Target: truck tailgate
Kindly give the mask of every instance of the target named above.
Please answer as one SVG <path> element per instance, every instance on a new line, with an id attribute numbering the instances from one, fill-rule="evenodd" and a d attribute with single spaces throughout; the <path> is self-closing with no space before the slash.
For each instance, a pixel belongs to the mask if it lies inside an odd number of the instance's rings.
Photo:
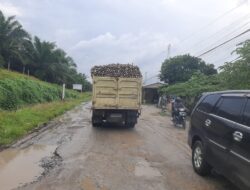
<path id="1" fill-rule="evenodd" d="M 141 78 L 125 78 L 103 77 L 93 77 L 93 108 L 98 109 L 140 109 L 141 103 Z"/>

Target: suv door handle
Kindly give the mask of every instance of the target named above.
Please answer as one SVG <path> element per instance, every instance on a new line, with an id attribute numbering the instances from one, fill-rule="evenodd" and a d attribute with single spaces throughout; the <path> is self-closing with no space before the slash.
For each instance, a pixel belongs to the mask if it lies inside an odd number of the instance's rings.
<path id="1" fill-rule="evenodd" d="M 236 130 L 233 134 L 233 137 L 235 141 L 240 142 L 241 142 L 241 141 L 243 138 L 243 134 L 241 132 L 237 131 Z"/>
<path id="2" fill-rule="evenodd" d="M 212 123 L 210 119 L 206 119 L 205 122 L 205 126 L 209 127 L 210 125 L 211 127 L 211 123 Z"/>

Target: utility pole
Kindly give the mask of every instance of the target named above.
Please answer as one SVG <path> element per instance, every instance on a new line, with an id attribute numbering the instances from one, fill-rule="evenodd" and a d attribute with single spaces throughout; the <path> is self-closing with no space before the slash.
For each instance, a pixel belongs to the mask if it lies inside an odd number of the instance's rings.
<path id="1" fill-rule="evenodd" d="M 144 86 L 146 84 L 147 78 L 147 72 L 145 72 L 144 79 Z"/>
<path id="2" fill-rule="evenodd" d="M 171 55 L 171 44 L 168 45 L 167 54 L 167 58 L 169 59 Z"/>
<path id="3" fill-rule="evenodd" d="M 65 84 L 63 84 L 62 95 L 62 100 L 64 100 L 65 96 Z"/>

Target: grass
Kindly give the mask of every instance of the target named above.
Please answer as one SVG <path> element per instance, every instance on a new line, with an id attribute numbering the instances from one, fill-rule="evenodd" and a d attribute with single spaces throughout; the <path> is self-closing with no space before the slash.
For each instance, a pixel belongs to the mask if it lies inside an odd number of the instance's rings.
<path id="1" fill-rule="evenodd" d="M 0 109 L 5 110 L 14 110 L 18 109 L 23 106 L 40 103 L 57 101 L 60 100 L 62 92 L 62 86 L 45 82 L 29 76 L 14 72 L 5 70 L 6 69 L 0 69 Z M 77 98 L 80 94 L 72 90 L 66 89 L 65 94 L 65 98 Z"/>
<path id="2" fill-rule="evenodd" d="M 48 103 L 38 104 L 31 106 L 27 106 L 20 109 L 16 111 L 0 111 L 0 146 L 8 145 L 8 144 L 12 143 L 18 139 L 19 139 L 40 125 L 46 123 L 53 118 L 64 113 L 66 111 L 71 109 L 82 102 L 90 100 L 91 94 L 89 93 L 84 93 L 75 99 L 71 99 L 64 101 L 56 101 Z"/>

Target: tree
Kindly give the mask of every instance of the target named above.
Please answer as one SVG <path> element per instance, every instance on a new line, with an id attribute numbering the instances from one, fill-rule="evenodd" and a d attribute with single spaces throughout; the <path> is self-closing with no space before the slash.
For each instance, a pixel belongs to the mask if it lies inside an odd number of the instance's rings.
<path id="1" fill-rule="evenodd" d="M 215 69 L 213 64 L 206 64 L 202 59 L 188 55 L 180 55 L 169 59 L 166 59 L 162 64 L 160 74 L 160 79 L 165 82 L 170 84 L 174 84 L 180 82 L 184 82 L 189 80 L 195 72 L 200 72 L 206 75 L 210 75 L 218 73 L 216 69 Z"/>
<path id="2" fill-rule="evenodd" d="M 50 82 L 54 83 L 61 84 L 65 83 L 68 88 L 72 88 L 72 84 L 76 83 L 83 84 L 88 90 L 91 85 L 87 82 L 85 74 L 77 73 L 76 67 L 77 66 L 72 57 L 68 56 L 65 51 L 59 48 L 53 43 L 45 41 L 41 41 L 38 37 L 35 37 L 33 42 L 29 48 L 25 48 L 30 51 L 29 56 L 32 64 L 30 65 L 31 69 L 31 74 L 35 76 L 40 79 Z"/>
<path id="3" fill-rule="evenodd" d="M 6 18 L 0 10 L 0 68 L 4 67 L 10 69 L 10 65 L 13 70 L 25 73 L 26 69 L 28 68 L 30 74 L 40 79 L 48 82 L 60 84 L 65 83 L 67 87 L 71 88 L 73 83 L 79 83 L 84 85 L 87 89 L 91 89 L 91 85 L 87 80 L 85 75 L 77 72 L 77 66 L 72 57 L 68 56 L 66 52 L 62 49 L 57 47 L 56 43 L 41 40 L 35 36 L 33 40 L 29 35 L 23 28 L 21 24 L 16 20 L 14 16 L 8 17 Z"/>
<path id="4" fill-rule="evenodd" d="M 223 71 L 220 74 L 223 79 L 223 82 L 225 86 L 230 89 L 249 89 L 250 87 L 250 40 L 248 40 L 243 43 L 239 44 L 235 51 L 231 53 L 236 53 L 238 56 L 238 60 L 234 62 L 228 62 L 226 63 L 222 66 L 219 68 Z"/>
<path id="5" fill-rule="evenodd" d="M 0 67 L 1 69 L 4 65 L 4 59 L 0 53 Z"/>
<path id="6" fill-rule="evenodd" d="M 11 16 L 6 18 L 0 10 L 0 54 L 2 58 L 1 59 L 5 66 L 7 65 L 7 68 L 10 69 L 12 59 L 13 60 L 18 60 L 19 62 L 23 62 L 24 60 L 20 50 L 24 48 L 24 43 L 30 39 L 30 37 L 28 33 L 23 29 L 21 24 L 16 20 L 14 16 Z"/>
<path id="7" fill-rule="evenodd" d="M 71 62 L 73 62 L 72 57 L 70 60 L 69 58 L 65 52 L 61 49 L 57 48 L 57 46 L 53 43 L 45 41 L 41 41 L 38 37 L 34 37 L 33 45 L 26 49 L 30 49 L 30 55 L 29 55 L 31 62 L 31 74 L 35 76 L 40 79 L 45 80 L 45 81 L 54 83 L 61 84 L 66 82 L 67 75 L 72 67 L 73 67 L 77 66 Z"/>
<path id="8" fill-rule="evenodd" d="M 165 94 L 171 95 L 175 95 L 180 97 L 184 100 L 185 106 L 186 106 L 191 110 L 203 92 L 208 92 L 221 90 L 225 90 L 225 88 L 221 83 L 220 77 L 218 74 L 212 75 L 205 75 L 199 72 L 193 74 L 193 75 L 188 81 L 171 85 L 161 87 L 160 89 L 160 93 Z"/>

